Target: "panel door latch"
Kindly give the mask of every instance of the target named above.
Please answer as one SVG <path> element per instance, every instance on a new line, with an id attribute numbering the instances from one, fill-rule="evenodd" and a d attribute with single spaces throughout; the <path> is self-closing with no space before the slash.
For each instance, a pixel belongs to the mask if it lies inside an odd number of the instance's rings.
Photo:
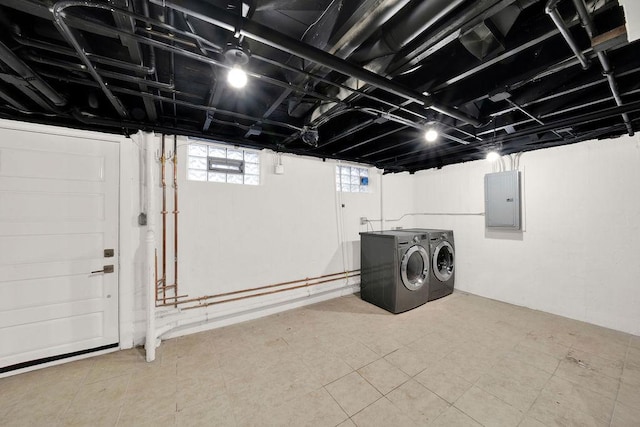
<path id="1" fill-rule="evenodd" d="M 113 257 L 114 255 L 114 249 L 104 249 L 104 257 Z"/>
<path id="2" fill-rule="evenodd" d="M 92 271 L 91 274 L 102 273 L 113 273 L 114 271 L 114 265 L 105 265 L 102 270 L 100 270 Z"/>

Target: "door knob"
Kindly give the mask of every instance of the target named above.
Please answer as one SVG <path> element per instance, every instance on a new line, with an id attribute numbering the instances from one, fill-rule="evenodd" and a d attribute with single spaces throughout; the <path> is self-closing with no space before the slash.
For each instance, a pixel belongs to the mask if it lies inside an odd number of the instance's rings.
<path id="1" fill-rule="evenodd" d="M 92 271 L 91 274 L 102 273 L 113 273 L 114 271 L 114 266 L 112 265 L 105 265 L 102 270 L 100 270 Z"/>

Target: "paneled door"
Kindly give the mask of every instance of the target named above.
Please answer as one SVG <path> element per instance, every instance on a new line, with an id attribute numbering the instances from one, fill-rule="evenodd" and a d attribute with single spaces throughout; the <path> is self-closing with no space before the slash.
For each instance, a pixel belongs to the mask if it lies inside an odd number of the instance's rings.
<path id="1" fill-rule="evenodd" d="M 41 362 L 118 345 L 118 231 L 119 145 L 115 142 L 11 129 L 0 129 L 0 373 Z"/>

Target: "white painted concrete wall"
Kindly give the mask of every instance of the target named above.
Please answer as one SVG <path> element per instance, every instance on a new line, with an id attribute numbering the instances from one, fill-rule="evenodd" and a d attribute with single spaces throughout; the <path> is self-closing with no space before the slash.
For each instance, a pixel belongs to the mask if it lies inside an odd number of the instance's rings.
<path id="1" fill-rule="evenodd" d="M 178 150 L 179 168 L 179 280 L 180 294 L 188 294 L 190 298 L 236 291 L 272 284 L 358 269 L 360 265 L 359 231 L 380 229 L 380 221 L 374 221 L 367 225 L 360 225 L 360 217 L 381 220 L 381 210 L 387 215 L 396 215 L 413 209 L 412 180 L 408 175 L 383 175 L 375 168 L 370 169 L 370 193 L 337 193 L 335 189 L 335 169 L 338 162 L 290 155 L 283 155 L 284 175 L 274 174 L 275 154 L 267 150 L 261 151 L 261 185 L 251 186 L 187 181 L 185 166 L 188 140 L 180 137 Z M 165 335 L 173 336 L 248 319 L 352 292 L 358 289 L 359 277 L 354 277 L 347 282 L 343 279 L 315 287 L 223 304 L 176 314 L 170 310 L 159 323 L 180 323 L 190 318 L 198 320 L 195 325 Z M 169 284 L 173 278 L 170 247 L 168 268 Z M 168 193 L 168 211 L 173 209 L 172 188 Z M 385 195 L 385 205 L 381 206 L 381 190 Z M 170 218 L 168 232 L 172 239 L 172 222 Z M 401 225 L 412 226 L 411 217 Z M 206 312 L 207 323 L 199 321 Z"/>
<path id="2" fill-rule="evenodd" d="M 523 174 L 524 232 L 486 232 L 482 216 L 422 216 L 405 214 L 446 212 L 471 213 L 483 211 L 483 175 L 496 169 L 484 160 L 414 174 L 383 175 L 371 169 L 371 194 L 336 194 L 334 184 L 336 162 L 284 155 L 285 175 L 273 174 L 274 153 L 261 151 L 262 185 L 254 187 L 186 181 L 185 140 L 180 139 L 180 291 L 193 297 L 236 290 L 359 268 L 359 231 L 382 227 L 434 227 L 455 229 L 457 257 L 457 289 L 617 329 L 640 335 L 640 286 L 640 264 L 636 259 L 640 249 L 640 143 L 638 138 L 623 137 L 616 140 L 595 141 L 528 153 L 521 156 L 520 169 Z M 144 342 L 144 229 L 137 224 L 138 213 L 146 210 L 144 195 L 144 154 L 138 136 L 121 141 L 121 276 L 121 338 L 123 347 Z M 357 279 L 326 284 L 311 292 L 305 289 L 179 313 L 163 313 L 164 323 L 198 321 L 193 327 L 174 331 L 174 335 L 245 320 L 354 291 L 359 283 Z M 51 130 L 87 136 L 87 144 L 96 134 L 42 127 Z M 370 225 L 359 225 L 360 216 L 374 220 Z M 169 179 L 168 206 L 172 211 L 171 183 Z M 160 208 L 155 206 L 156 224 L 160 224 Z M 173 278 L 169 253 L 169 277 Z M 172 236 L 171 220 L 167 231 Z"/>
<path id="3" fill-rule="evenodd" d="M 640 138 L 621 137 L 615 140 L 593 141 L 523 154 L 519 162 L 523 180 L 524 232 L 486 232 L 483 217 L 417 217 L 417 226 L 454 229 L 457 254 L 456 287 L 468 292 L 640 335 L 640 263 L 638 259 L 640 248 Z M 418 200 L 418 211 L 437 211 L 470 212 L 484 210 L 483 175 L 493 171 L 493 166 L 484 160 L 416 173 L 415 193 Z"/>

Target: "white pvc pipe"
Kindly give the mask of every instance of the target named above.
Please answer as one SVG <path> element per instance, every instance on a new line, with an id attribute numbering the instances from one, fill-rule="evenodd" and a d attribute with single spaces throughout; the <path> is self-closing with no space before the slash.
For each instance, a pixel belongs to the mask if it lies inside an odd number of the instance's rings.
<path id="1" fill-rule="evenodd" d="M 156 324 L 155 301 L 156 297 L 155 292 L 156 287 L 155 278 L 155 190 L 156 184 L 155 163 L 155 139 L 153 133 L 142 133 L 145 149 L 146 147 L 145 173 L 146 177 L 147 211 L 146 252 L 147 287 L 146 328 L 146 337 L 145 341 L 146 361 L 151 362 L 155 360 L 156 340 Z"/>

